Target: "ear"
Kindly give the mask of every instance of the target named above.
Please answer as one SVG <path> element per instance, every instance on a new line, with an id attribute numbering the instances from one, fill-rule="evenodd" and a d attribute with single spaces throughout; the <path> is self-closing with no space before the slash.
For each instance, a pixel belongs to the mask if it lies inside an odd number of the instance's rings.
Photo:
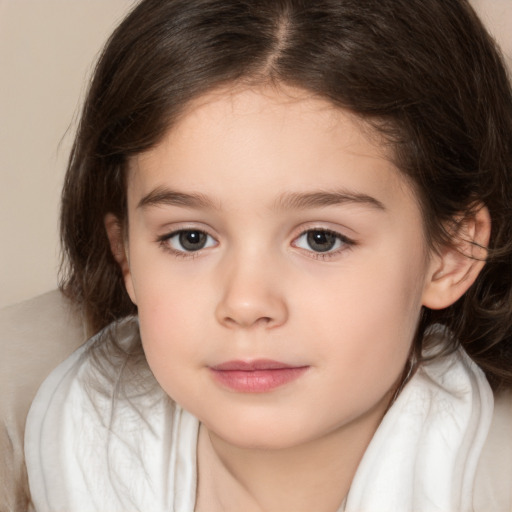
<path id="1" fill-rule="evenodd" d="M 427 276 L 427 280 L 423 294 L 423 305 L 431 309 L 443 309 L 457 301 L 470 287 L 475 281 L 484 266 L 487 255 L 487 247 L 489 242 L 491 230 L 491 221 L 489 211 L 485 206 L 481 205 L 470 218 L 466 219 L 458 226 L 457 231 L 454 235 L 454 242 L 452 246 L 440 248 L 438 252 L 432 255 Z"/>
<path id="2" fill-rule="evenodd" d="M 120 266 L 128 295 L 134 304 L 136 304 L 132 278 L 129 263 L 127 242 L 124 236 L 122 224 L 118 218 L 113 213 L 108 213 L 104 219 L 104 223 L 111 250 L 115 260 Z"/>

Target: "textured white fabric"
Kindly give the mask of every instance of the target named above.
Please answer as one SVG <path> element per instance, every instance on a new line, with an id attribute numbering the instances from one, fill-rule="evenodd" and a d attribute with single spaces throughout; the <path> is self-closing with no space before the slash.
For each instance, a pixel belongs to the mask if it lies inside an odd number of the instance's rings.
<path id="1" fill-rule="evenodd" d="M 382 421 L 363 457 L 351 486 L 346 505 L 347 512 L 473 512 L 473 490 L 477 464 L 490 427 L 493 411 L 493 394 L 483 373 L 464 352 L 460 351 L 444 358 L 436 360 L 420 368 L 403 390 Z"/>
<path id="2" fill-rule="evenodd" d="M 106 512 L 159 511 L 193 512 L 196 490 L 196 449 L 199 424 L 197 420 L 170 400 L 156 383 L 138 349 L 138 333 L 135 319 L 130 319 L 110 327 L 100 338 L 94 338 L 56 369 L 41 387 L 29 413 L 26 434 L 26 456 L 29 479 L 35 509 L 40 512 Z M 387 413 L 362 459 L 343 509 L 349 512 L 468 512 L 472 509 L 472 491 L 477 462 L 490 425 L 493 406 L 492 393 L 483 374 L 462 351 L 420 368 Z"/>
<path id="3" fill-rule="evenodd" d="M 154 380 L 138 350 L 138 332 L 136 321 L 130 319 L 93 338 L 57 368 L 42 385 L 28 414 L 25 438 L 25 452 L 30 489 L 35 510 L 39 512 L 185 512 L 194 510 L 196 481 L 196 448 L 199 422 L 171 401 Z"/>

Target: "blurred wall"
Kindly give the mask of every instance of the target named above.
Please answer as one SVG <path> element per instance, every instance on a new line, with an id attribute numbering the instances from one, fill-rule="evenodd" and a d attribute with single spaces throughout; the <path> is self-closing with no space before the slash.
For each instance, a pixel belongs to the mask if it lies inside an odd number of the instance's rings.
<path id="1" fill-rule="evenodd" d="M 99 50 L 107 36 L 133 3 L 133 0 L 0 0 L 0 307 L 15 303 L 55 288 L 58 263 L 58 245 L 57 222 L 60 189 L 79 106 L 83 97 L 86 81 Z M 475 6 L 497 39 L 501 41 L 512 65 L 512 0 L 474 0 Z"/>
<path id="2" fill-rule="evenodd" d="M 57 216 L 61 184 L 74 130 L 74 123 L 92 65 L 105 39 L 127 11 L 133 2 L 129 0 L 0 0 L 0 307 L 11 304 L 55 288 L 58 252 Z"/>
<path id="3" fill-rule="evenodd" d="M 510 70 L 512 70 L 512 0 L 470 0 L 475 9 L 478 13 L 483 21 L 502 48 L 505 58 Z"/>

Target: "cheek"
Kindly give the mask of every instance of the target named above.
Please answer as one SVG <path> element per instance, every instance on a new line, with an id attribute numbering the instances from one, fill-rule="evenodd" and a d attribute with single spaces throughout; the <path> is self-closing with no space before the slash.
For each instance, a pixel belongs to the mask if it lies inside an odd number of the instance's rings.
<path id="1" fill-rule="evenodd" d="M 141 332 L 147 353 L 156 355 L 164 359 L 171 359 L 176 352 L 185 353 L 193 353 L 196 349 L 194 342 L 194 333 L 207 328 L 207 319 L 204 314 L 208 298 L 196 287 L 186 284 L 182 285 L 176 280 L 171 283 L 167 283 L 161 278 L 151 282 L 146 282 L 144 292 L 138 294 L 139 300 L 138 311 L 141 328 Z"/>
<path id="2" fill-rule="evenodd" d="M 379 259 L 366 260 L 360 267 L 341 272 L 337 278 L 330 280 L 327 294 L 320 293 L 310 294 L 305 310 L 309 312 L 304 319 L 304 329 L 308 329 L 310 333 L 324 333 L 323 339 L 330 341 L 324 348 L 323 356 L 326 361 L 335 355 L 342 361 L 351 361 L 345 367 L 354 379 L 362 371 L 375 376 L 389 371 L 390 375 L 400 373 L 408 355 L 415 332 L 421 309 L 422 285 L 423 277 L 420 264 L 416 269 L 396 257 L 388 262 Z"/>
<path id="3" fill-rule="evenodd" d="M 330 318 L 318 316 L 317 331 L 323 328 L 323 346 L 319 347 L 319 367 L 330 368 L 327 389 L 338 390 L 334 393 L 326 393 L 322 399 L 326 411 L 339 409 L 340 400 L 344 405 L 344 412 L 348 418 L 355 418 L 379 404 L 386 397 L 390 398 L 399 382 L 410 352 L 420 306 L 411 306 L 419 303 L 419 293 L 410 294 L 401 287 L 390 288 L 391 279 L 386 287 L 382 281 L 363 290 L 357 286 L 351 290 L 349 286 L 344 290 L 336 308 L 332 308 Z"/>
<path id="4" fill-rule="evenodd" d="M 162 328 L 165 323 L 174 323 L 178 328 L 180 323 L 186 322 L 193 314 L 198 304 L 205 296 L 207 289 L 204 272 L 195 265 L 193 272 L 186 272 L 190 265 L 176 261 L 176 257 L 167 253 L 162 249 L 153 247 L 149 244 L 141 242 L 132 246 L 130 252 L 130 259 L 131 277 L 140 316 L 149 317 Z"/>
<path id="5" fill-rule="evenodd" d="M 193 397 L 200 401 L 201 395 L 197 396 L 201 388 L 197 380 L 198 371 L 202 369 L 204 357 L 204 344 L 197 343 L 198 335 L 198 316 L 190 316 L 190 311 L 197 312 L 197 304 L 193 304 L 176 297 L 168 297 L 168 301 L 158 300 L 139 309 L 139 320 L 142 343 L 147 361 L 156 379 L 169 396 L 183 405 L 184 399 L 189 400 Z"/>
<path id="6" fill-rule="evenodd" d="M 198 348 L 193 336 L 200 328 L 206 328 L 206 319 L 204 315 L 205 304 L 209 301 L 205 284 L 175 271 L 166 258 L 159 255 L 153 256 L 149 253 L 132 246 L 131 277 L 136 297 L 141 335 L 147 359 L 158 380 L 165 379 L 165 374 L 183 371 L 179 361 L 197 359 Z M 160 383 L 166 387 L 164 382 Z"/>

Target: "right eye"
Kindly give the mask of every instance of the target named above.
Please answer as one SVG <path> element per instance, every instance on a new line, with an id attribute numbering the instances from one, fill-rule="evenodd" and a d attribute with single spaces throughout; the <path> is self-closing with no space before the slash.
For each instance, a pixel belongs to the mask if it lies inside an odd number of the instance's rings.
<path id="1" fill-rule="evenodd" d="M 161 242 L 168 246 L 172 250 L 177 252 L 184 253 L 195 252 L 216 245 L 215 239 L 203 231 L 194 229 L 182 229 L 174 232 L 161 238 Z"/>

